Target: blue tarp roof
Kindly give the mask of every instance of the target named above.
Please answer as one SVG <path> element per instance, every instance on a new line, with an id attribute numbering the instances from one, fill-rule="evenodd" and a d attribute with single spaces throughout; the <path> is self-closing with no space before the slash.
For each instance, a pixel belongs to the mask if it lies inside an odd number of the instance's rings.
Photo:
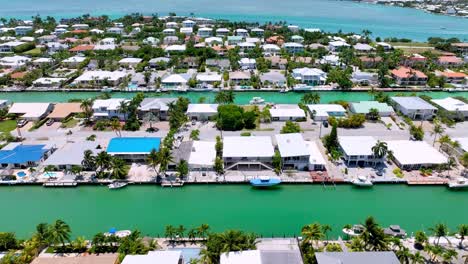
<path id="1" fill-rule="evenodd" d="M 0 150 L 0 163 L 5 164 L 20 164 L 30 162 L 35 162 L 40 161 L 44 154 L 48 150 L 44 149 L 45 145 L 19 145 L 14 148 L 10 150 Z"/>
<path id="2" fill-rule="evenodd" d="M 116 138 L 111 139 L 107 148 L 107 153 L 149 153 L 152 149 L 159 150 L 161 139 L 156 137 L 122 137 Z"/>

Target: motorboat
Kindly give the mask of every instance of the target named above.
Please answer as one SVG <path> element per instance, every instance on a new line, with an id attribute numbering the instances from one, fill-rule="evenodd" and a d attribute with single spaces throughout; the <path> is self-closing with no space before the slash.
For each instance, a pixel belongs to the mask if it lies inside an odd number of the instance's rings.
<path id="1" fill-rule="evenodd" d="M 129 230 L 116 230 L 116 228 L 111 228 L 109 231 L 104 233 L 104 236 L 108 237 L 109 236 L 115 236 L 121 238 L 123 238 L 129 236 L 132 232 Z"/>
<path id="2" fill-rule="evenodd" d="M 387 235 L 395 237 L 403 238 L 406 237 L 407 234 L 405 230 L 400 228 L 400 226 L 398 225 L 390 225 L 389 227 L 384 229 L 384 233 Z"/>
<path id="3" fill-rule="evenodd" d="M 449 188 L 467 188 L 468 186 L 468 180 L 466 178 L 460 177 L 458 178 L 457 178 L 455 182 L 449 182 L 448 184 Z"/>
<path id="4" fill-rule="evenodd" d="M 268 187 L 280 184 L 281 182 L 282 181 L 278 178 L 271 178 L 267 176 L 260 176 L 260 177 L 250 180 L 250 184 L 255 187 Z"/>
<path id="5" fill-rule="evenodd" d="M 265 102 L 265 100 L 260 97 L 253 97 L 251 101 L 250 99 L 250 104 L 257 105 L 264 104 Z"/>
<path id="6" fill-rule="evenodd" d="M 108 185 L 109 189 L 119 189 L 124 187 L 128 185 L 128 183 L 126 182 L 114 182 Z"/>
<path id="7" fill-rule="evenodd" d="M 370 180 L 366 177 L 362 176 L 358 176 L 357 178 L 352 180 L 351 182 L 355 185 L 357 186 L 368 187 L 373 186 L 373 184 L 371 180 Z"/>
<path id="8" fill-rule="evenodd" d="M 350 228 L 343 228 L 343 233 L 352 237 L 361 235 L 365 230 L 365 227 L 362 225 L 354 225 Z"/>

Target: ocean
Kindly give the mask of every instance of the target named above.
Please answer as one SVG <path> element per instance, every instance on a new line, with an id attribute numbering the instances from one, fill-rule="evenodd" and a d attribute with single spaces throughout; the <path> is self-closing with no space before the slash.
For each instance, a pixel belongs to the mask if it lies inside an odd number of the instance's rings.
<path id="1" fill-rule="evenodd" d="M 266 22 L 286 21 L 290 24 L 294 24 L 303 27 L 319 28 L 324 31 L 335 32 L 339 31 L 360 33 L 364 29 L 370 30 L 373 37 L 389 37 L 408 38 L 419 41 L 425 41 L 429 37 L 434 36 L 447 38 L 456 37 L 463 41 L 468 41 L 468 18 L 453 17 L 431 14 L 415 9 L 385 6 L 347 1 L 323 0 L 290 0 L 286 1 L 272 0 L 239 0 L 235 1 L 217 0 L 106 0 L 40 0 L 0 0 L 0 17 L 28 19 L 35 15 L 52 16 L 59 18 L 77 16 L 87 13 L 94 15 L 106 14 L 113 18 L 127 14 L 137 12 L 149 15 L 153 14 L 166 15 L 170 12 L 174 12 L 180 15 L 188 15 L 193 12 L 196 16 L 212 18 L 221 18 L 235 21 Z"/>

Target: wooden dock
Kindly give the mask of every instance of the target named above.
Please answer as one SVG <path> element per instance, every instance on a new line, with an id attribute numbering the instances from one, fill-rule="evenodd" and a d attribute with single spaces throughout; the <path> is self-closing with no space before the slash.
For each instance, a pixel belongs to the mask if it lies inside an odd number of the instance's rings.
<path id="1" fill-rule="evenodd" d="M 184 184 L 183 180 L 182 182 L 165 182 L 161 183 L 161 186 L 164 187 L 182 187 Z"/>
<path id="2" fill-rule="evenodd" d="M 78 185 L 77 182 L 46 182 L 42 185 L 45 187 L 76 187 Z"/>

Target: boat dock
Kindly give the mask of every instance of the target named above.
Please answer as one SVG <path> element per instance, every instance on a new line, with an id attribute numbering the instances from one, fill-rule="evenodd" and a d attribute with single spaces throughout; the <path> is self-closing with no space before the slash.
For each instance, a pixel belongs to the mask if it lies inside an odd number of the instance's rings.
<path id="1" fill-rule="evenodd" d="M 42 184 L 44 185 L 42 186 L 47 187 L 76 187 L 78 185 L 77 182 L 46 182 Z"/>
<path id="2" fill-rule="evenodd" d="M 161 187 L 182 187 L 184 184 L 184 182 L 162 182 L 161 185 Z"/>

